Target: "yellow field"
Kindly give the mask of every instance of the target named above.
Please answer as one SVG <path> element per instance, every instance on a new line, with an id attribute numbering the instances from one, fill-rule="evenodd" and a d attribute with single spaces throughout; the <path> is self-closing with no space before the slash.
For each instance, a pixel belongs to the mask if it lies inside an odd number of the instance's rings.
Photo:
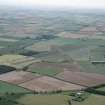
<path id="1" fill-rule="evenodd" d="M 10 54 L 8 55 L 4 55 L 0 56 L 0 64 L 10 64 L 19 59 L 21 59 L 25 58 L 25 56 L 19 55 L 14 55 L 16 54 L 12 55 L 14 54 Z"/>

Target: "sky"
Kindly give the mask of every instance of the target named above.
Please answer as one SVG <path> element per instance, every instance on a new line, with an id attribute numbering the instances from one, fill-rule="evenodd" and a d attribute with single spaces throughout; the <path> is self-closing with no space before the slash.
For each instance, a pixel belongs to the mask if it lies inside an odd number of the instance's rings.
<path id="1" fill-rule="evenodd" d="M 27 6 L 44 6 L 48 7 L 46 6 L 51 7 L 73 7 L 77 8 L 75 7 L 84 8 L 105 8 L 105 0 L 0 0 L 0 5 L 12 5 Z"/>

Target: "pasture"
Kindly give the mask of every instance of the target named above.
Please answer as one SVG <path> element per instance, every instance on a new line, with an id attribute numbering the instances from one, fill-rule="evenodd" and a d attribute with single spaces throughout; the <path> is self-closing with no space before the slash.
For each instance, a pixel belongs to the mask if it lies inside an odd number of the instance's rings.
<path id="1" fill-rule="evenodd" d="M 23 88 L 12 84 L 10 84 L 6 82 L 0 81 L 0 94 L 13 93 L 26 93 L 30 91 L 28 90 Z"/>

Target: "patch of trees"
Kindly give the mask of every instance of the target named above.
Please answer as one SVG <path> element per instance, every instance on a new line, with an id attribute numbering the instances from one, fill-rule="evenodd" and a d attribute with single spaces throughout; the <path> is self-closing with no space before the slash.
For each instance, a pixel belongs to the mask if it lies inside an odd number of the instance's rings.
<path id="1" fill-rule="evenodd" d="M 105 91 L 97 90 L 94 88 L 88 88 L 86 91 L 90 93 L 101 95 L 104 95 L 105 97 Z"/>
<path id="2" fill-rule="evenodd" d="M 21 54 L 19 55 L 30 56 L 31 56 L 39 54 L 39 52 L 31 51 L 24 51 L 19 53 Z"/>
<path id="3" fill-rule="evenodd" d="M 57 37 L 58 36 L 50 35 L 40 35 L 36 37 L 36 40 L 41 40 L 46 39 L 44 40 L 49 40 Z"/>

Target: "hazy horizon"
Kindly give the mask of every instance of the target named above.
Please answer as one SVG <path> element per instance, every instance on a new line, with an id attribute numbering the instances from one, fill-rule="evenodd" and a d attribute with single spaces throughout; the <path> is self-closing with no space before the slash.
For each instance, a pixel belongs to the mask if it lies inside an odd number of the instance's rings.
<path id="1" fill-rule="evenodd" d="M 0 0 L 0 5 L 2 6 L 6 5 L 4 6 L 14 6 L 29 7 L 39 7 L 54 8 L 82 8 L 95 9 L 93 8 L 98 9 L 105 9 L 105 0 L 51 0 L 53 1 L 49 0 L 42 0 L 44 1 L 40 0 Z"/>

